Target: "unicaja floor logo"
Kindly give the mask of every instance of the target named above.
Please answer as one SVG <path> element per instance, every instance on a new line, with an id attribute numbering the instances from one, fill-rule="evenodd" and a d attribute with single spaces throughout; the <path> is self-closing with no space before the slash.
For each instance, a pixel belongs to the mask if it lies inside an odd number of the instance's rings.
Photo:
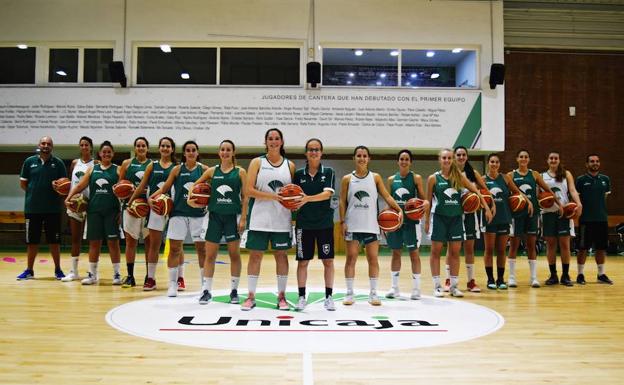
<path id="1" fill-rule="evenodd" d="M 368 293 L 356 293 L 356 304 L 352 306 L 342 306 L 341 301 L 343 294 L 335 294 L 336 311 L 326 311 L 323 306 L 323 292 L 310 292 L 305 312 L 294 312 L 294 305 L 297 300 L 296 292 L 286 294 L 293 311 L 278 311 L 275 306 L 277 299 L 276 293 L 266 289 L 258 291 L 256 298 L 257 307 L 249 312 L 241 312 L 239 305 L 229 305 L 229 291 L 215 292 L 213 302 L 204 306 L 199 306 L 196 293 L 174 298 L 158 297 L 131 302 L 112 309 L 106 316 L 108 323 L 116 329 L 136 336 L 164 342 L 204 348 L 259 352 L 291 353 L 346 352 L 380 351 L 417 348 L 453 343 L 477 338 L 496 331 L 504 325 L 503 317 L 491 309 L 464 301 L 423 297 L 420 301 L 400 300 L 384 300 L 382 307 L 372 307 L 367 303 Z"/>

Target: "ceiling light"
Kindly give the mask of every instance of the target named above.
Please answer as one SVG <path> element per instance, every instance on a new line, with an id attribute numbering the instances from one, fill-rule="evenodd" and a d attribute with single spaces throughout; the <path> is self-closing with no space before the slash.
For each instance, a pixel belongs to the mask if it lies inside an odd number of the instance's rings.
<path id="1" fill-rule="evenodd" d="M 351 72 L 347 75 L 352 78 L 356 75 L 352 72 Z"/>
<path id="2" fill-rule="evenodd" d="M 384 78 L 386 78 L 387 74 L 386 73 L 382 73 L 378 76 L 383 79 Z"/>
<path id="3" fill-rule="evenodd" d="M 390 52 L 390 55 L 393 56 L 397 56 L 399 55 L 399 51 L 398 50 L 394 50 Z"/>
<path id="4" fill-rule="evenodd" d="M 410 82 L 406 82 L 405 85 L 407 86 L 411 86 L 411 83 Z"/>
<path id="5" fill-rule="evenodd" d="M 429 57 L 433 57 L 435 54 L 435 52 L 433 51 L 427 51 L 426 56 Z"/>
<path id="6" fill-rule="evenodd" d="M 377 87 L 378 86 L 381 86 L 383 84 L 381 83 L 383 82 L 380 81 L 376 82 Z"/>
<path id="7" fill-rule="evenodd" d="M 60 76 L 67 76 L 67 73 L 65 71 L 61 70 L 57 70 L 55 73 Z"/>
<path id="8" fill-rule="evenodd" d="M 28 47 L 28 45 L 24 44 L 18 44 L 17 47 L 19 49 L 27 49 Z"/>
<path id="9" fill-rule="evenodd" d="M 190 77 L 189 73 L 185 72 L 182 72 L 180 76 L 181 76 L 181 78 L 186 80 L 190 79 Z"/>
<path id="10" fill-rule="evenodd" d="M 170 53 L 171 51 L 171 46 L 166 44 L 162 44 L 164 45 L 160 45 L 160 48 L 162 52 L 166 53 Z"/>
<path id="11" fill-rule="evenodd" d="M 416 73 L 412 73 L 411 75 L 410 73 L 410 78 L 414 79 L 417 78 L 417 74 Z"/>
<path id="12" fill-rule="evenodd" d="M 346 83 L 346 84 L 351 85 L 352 83 L 352 81 L 348 80 Z"/>
<path id="13" fill-rule="evenodd" d="M 440 74 L 438 73 L 432 73 L 431 75 L 431 79 L 435 79 L 439 78 Z"/>
<path id="14" fill-rule="evenodd" d="M 364 52 L 362 51 L 364 50 L 358 49 L 354 51 L 355 56 L 362 56 Z"/>
<path id="15" fill-rule="evenodd" d="M 464 50 L 461 48 L 454 48 L 452 51 L 452 53 L 460 53 Z"/>

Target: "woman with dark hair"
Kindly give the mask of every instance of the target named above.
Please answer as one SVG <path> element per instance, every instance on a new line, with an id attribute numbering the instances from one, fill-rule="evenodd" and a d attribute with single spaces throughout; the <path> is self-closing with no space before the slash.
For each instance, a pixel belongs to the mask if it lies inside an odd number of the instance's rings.
<path id="1" fill-rule="evenodd" d="M 211 292 L 216 260 L 221 239 L 226 240 L 230 261 L 231 282 L 230 303 L 239 304 L 238 287 L 241 270 L 240 245 L 240 233 L 244 230 L 246 223 L 246 216 L 247 202 L 245 195 L 246 172 L 244 168 L 236 165 L 235 154 L 235 144 L 230 140 L 225 140 L 220 143 L 218 155 L 221 161 L 218 165 L 208 168 L 193 186 L 199 183 L 207 182 L 211 184 L 211 194 L 208 206 L 209 213 L 208 226 L 205 237 L 206 243 L 206 256 L 203 267 L 204 275 L 202 293 L 199 300 L 199 304 L 208 304 L 212 298 Z M 191 206 L 195 206 L 192 189 L 187 202 Z"/>
<path id="2" fill-rule="evenodd" d="M 147 255 L 150 245 L 149 232 L 145 225 L 146 218 L 138 218 L 133 216 L 127 211 L 128 203 L 122 213 L 122 220 L 125 239 L 125 255 L 128 275 L 122 281 L 122 288 L 128 288 L 136 286 L 134 274 L 134 263 L 136 256 L 136 251 L 139 240 L 141 236 L 143 237 L 147 262 Z M 132 158 L 124 160 L 120 168 L 120 180 L 127 179 L 136 187 L 140 184 L 146 169 L 152 162 L 147 158 L 149 146 L 148 140 L 144 137 L 137 137 L 134 141 L 134 153 Z M 146 198 L 146 194 L 142 194 L 135 197 Z"/>
<path id="3" fill-rule="evenodd" d="M 554 285 L 558 283 L 567 286 L 574 286 L 569 274 L 569 265 L 571 256 L 570 245 L 570 236 L 574 236 L 574 228 L 572 219 L 567 219 L 561 215 L 563 206 L 570 202 L 570 196 L 577 205 L 575 216 L 580 216 L 582 212 L 582 206 L 578 192 L 577 192 L 572 174 L 562 166 L 560 158 L 560 153 L 556 151 L 551 151 L 548 156 L 548 169 L 541 174 L 544 181 L 556 196 L 559 202 L 551 207 L 541 209 L 542 217 L 543 235 L 546 241 L 547 251 L 547 256 L 550 272 L 550 276 L 545 283 L 547 285 Z M 561 279 L 558 278 L 556 266 L 556 256 L 557 246 L 559 246 L 562 264 L 562 272 Z"/>
<path id="4" fill-rule="evenodd" d="M 377 293 L 377 284 L 379 273 L 379 266 L 378 257 L 380 229 L 377 220 L 378 213 L 377 208 L 377 200 L 380 195 L 391 208 L 402 216 L 401 208 L 388 192 L 380 175 L 369 170 L 370 154 L 369 149 L 365 146 L 360 145 L 355 148 L 353 157 L 355 164 L 355 170 L 342 178 L 340 197 L 340 219 L 347 246 L 346 252 L 345 275 L 347 291 L 343 301 L 343 305 L 353 305 L 355 302 L 354 287 L 355 267 L 361 246 L 364 246 L 368 263 L 368 273 L 370 286 L 369 303 L 374 306 L 381 306 L 381 301 Z"/>
<path id="5" fill-rule="evenodd" d="M 530 286 L 534 288 L 539 288 L 540 284 L 537 278 L 537 258 L 536 245 L 539 215 L 536 211 L 538 208 L 538 200 L 537 198 L 538 186 L 545 191 L 552 192 L 541 176 L 539 172 L 529 169 L 530 156 L 528 150 L 522 149 L 517 152 L 516 159 L 518 168 L 508 173 L 507 176 L 512 179 L 514 183 L 525 196 L 532 207 L 532 214 L 529 214 L 529 205 L 524 209 L 518 212 L 512 214 L 512 232 L 509 250 L 509 287 L 517 287 L 516 273 L 515 272 L 517 251 L 522 237 L 526 239 L 526 244 L 530 274 Z M 555 200 L 558 202 L 556 195 Z M 557 203 L 560 208 L 560 203 Z"/>
<path id="6" fill-rule="evenodd" d="M 72 269 L 69 274 L 61 279 L 62 282 L 69 282 L 80 279 L 78 268 L 78 263 L 80 252 L 82 239 L 84 235 L 84 229 L 86 217 L 86 213 L 78 213 L 67 209 L 67 214 L 69 219 L 71 234 L 71 251 Z M 92 168 L 95 163 L 92 156 L 93 148 L 93 143 L 91 138 L 84 136 L 79 139 L 80 157 L 73 160 L 70 166 L 71 186 L 74 187 L 78 184 L 89 168 Z M 84 197 L 88 199 L 89 191 L 88 186 L 82 193 Z"/>
<path id="7" fill-rule="evenodd" d="M 145 194 L 147 189 L 150 196 L 163 186 L 173 168 L 176 164 L 175 153 L 175 142 L 169 137 L 162 137 L 159 141 L 159 147 L 160 159 L 152 161 L 147 165 L 140 184 L 135 190 L 129 201 L 128 205 L 130 205 L 134 199 Z M 144 291 L 151 291 L 156 289 L 155 275 L 159 257 L 159 253 L 162 242 L 162 235 L 168 220 L 168 216 L 157 214 L 155 211 L 151 210 L 148 217 L 147 227 L 150 241 L 149 248 L 146 248 L 147 260 L 147 273 L 143 288 Z M 152 199 L 148 199 L 150 206 L 153 204 Z"/>
<path id="8" fill-rule="evenodd" d="M 70 191 L 65 201 L 67 207 L 71 207 L 71 198 L 89 187 L 89 201 L 87 211 L 87 238 L 89 242 L 89 275 L 81 281 L 83 285 L 93 285 L 99 282 L 98 265 L 102 242 L 106 239 L 113 268 L 113 285 L 121 285 L 121 277 L 119 271 L 120 258 L 119 235 L 119 200 L 113 193 L 113 185 L 119 181 L 119 167 L 111 162 L 115 154 L 112 144 L 108 141 L 104 141 L 100 146 L 98 154 L 100 162 L 87 170 L 78 183 Z"/>
<path id="9" fill-rule="evenodd" d="M 189 206 L 187 202 L 194 183 L 205 172 L 208 167 L 199 162 L 199 149 L 197 143 L 193 141 L 186 141 L 181 149 L 183 154 L 181 164 L 174 166 L 163 186 L 150 195 L 150 199 L 154 199 L 162 193 L 167 193 L 172 187 L 174 188 L 173 209 L 170 216 L 167 234 L 170 244 L 170 251 L 168 259 L 169 282 L 167 296 L 176 298 L 178 290 L 185 291 L 183 251 L 182 246 L 188 233 L 194 242 L 200 269 L 200 281 L 203 286 L 203 270 L 205 255 L 205 223 L 206 211 L 202 208 L 196 208 Z"/>
<path id="10" fill-rule="evenodd" d="M 391 271 L 392 289 L 386 294 L 387 298 L 400 298 L 399 277 L 401 266 L 401 253 L 404 246 L 408 249 L 411 263 L 412 281 L 412 290 L 410 298 L 414 300 L 420 299 L 420 287 L 421 265 L 419 254 L 420 234 L 420 220 L 410 220 L 403 211 L 403 224 L 400 229 L 386 234 L 388 246 L 392 249 Z M 421 175 L 415 173 L 410 170 L 412 162 L 412 152 L 407 149 L 401 149 L 397 155 L 397 162 L 399 169 L 395 174 L 387 179 L 389 193 L 404 212 L 406 203 L 409 199 L 418 198 L 425 199 L 424 210 L 428 210 L 430 203 L 426 199 Z"/>
<path id="11" fill-rule="evenodd" d="M 247 269 L 248 277 L 248 296 L 241 306 L 241 310 L 248 311 L 256 306 L 255 295 L 263 254 L 268 249 L 269 241 L 274 252 L 274 257 L 276 262 L 277 288 L 278 293 L 277 306 L 278 310 L 289 310 L 290 308 L 285 296 L 288 276 L 288 265 L 287 250 L 292 246 L 292 239 L 291 212 L 280 204 L 279 190 L 284 186 L 291 183 L 295 170 L 294 163 L 287 159 L 284 149 L 284 140 L 282 132 L 276 128 L 268 129 L 264 135 L 266 154 L 253 159 L 248 167 L 248 177 L 246 187 L 246 194 L 249 198 L 248 218 L 245 246 L 249 251 L 249 260 Z"/>
<path id="12" fill-rule="evenodd" d="M 444 149 L 439 152 L 440 170 L 428 177 L 427 199 L 431 202 L 431 207 L 425 213 L 425 232 L 432 238 L 430 264 L 434 287 L 433 296 L 438 297 L 444 297 L 444 292 L 440 280 L 440 257 L 442 248 L 447 242 L 449 250 L 448 260 L 450 269 L 450 294 L 455 297 L 463 297 L 463 293 L 458 288 L 458 275 L 460 266 L 459 253 L 464 236 L 463 223 L 463 209 L 461 203 L 461 189 L 465 188 L 478 195 L 484 208 L 487 222 L 491 221 L 493 215 L 477 188 L 461 172 L 454 159 L 452 150 Z"/>

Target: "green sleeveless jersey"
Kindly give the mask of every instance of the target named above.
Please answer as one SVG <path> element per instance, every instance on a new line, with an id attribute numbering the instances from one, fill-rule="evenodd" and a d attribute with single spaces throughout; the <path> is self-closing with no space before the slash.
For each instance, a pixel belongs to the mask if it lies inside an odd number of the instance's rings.
<path id="1" fill-rule="evenodd" d="M 513 170 L 513 181 L 516 186 L 527 196 L 535 209 L 538 207 L 537 192 L 537 183 L 533 175 L 533 171 L 529 169 L 526 175 L 521 175 L 518 170 Z M 516 217 L 528 215 L 528 207 L 524 207 L 526 208 L 516 213 L 512 213 L 513 216 Z"/>
<path id="2" fill-rule="evenodd" d="M 151 194 L 158 190 L 164 183 L 167 179 L 171 171 L 175 165 L 172 161 L 168 168 L 163 168 L 159 161 L 154 161 L 152 170 L 148 184 L 150 194 Z"/>
<path id="3" fill-rule="evenodd" d="M 200 178 L 203 173 L 203 169 L 198 162 L 195 169 L 191 171 L 186 168 L 185 164 L 180 164 L 180 172 L 173 185 L 175 190 L 173 203 L 174 202 L 173 210 L 170 217 L 180 216 L 189 217 L 201 217 L 205 215 L 205 208 L 194 208 L 189 206 L 187 202 L 189 191 L 196 180 Z"/>
<path id="4" fill-rule="evenodd" d="M 510 193 L 502 174 L 499 174 L 495 180 L 486 175 L 485 180 L 486 185 L 491 194 L 496 206 L 496 214 L 489 225 L 507 224 L 511 223 L 511 212 L 508 201 Z"/>
<path id="5" fill-rule="evenodd" d="M 112 163 L 105 171 L 100 164 L 95 164 L 89 180 L 89 195 L 88 212 L 91 213 L 113 211 L 119 210 L 119 200 L 113 193 L 113 185 L 117 183 L 119 179 L 117 172 L 118 166 Z"/>
<path id="6" fill-rule="evenodd" d="M 150 160 L 148 159 L 142 163 L 141 163 L 134 157 L 126 170 L 125 179 L 129 180 L 136 188 L 140 183 L 142 179 L 145 172 L 146 167 L 150 164 Z M 143 194 L 138 197 L 146 198 L 146 194 Z"/>
<path id="7" fill-rule="evenodd" d="M 436 182 L 433 194 L 432 212 L 433 212 L 439 215 L 452 217 L 453 216 L 461 216 L 463 213 L 463 209 L 461 203 L 460 191 L 456 190 L 451 184 L 450 181 L 444 178 L 439 171 L 435 173 Z"/>
<path id="8" fill-rule="evenodd" d="M 211 195 L 208 207 L 209 211 L 221 214 L 241 214 L 241 190 L 242 184 L 240 179 L 239 168 L 235 167 L 227 173 L 222 172 L 220 165 L 216 165 L 211 184 Z"/>
<path id="9" fill-rule="evenodd" d="M 405 177 L 401 177 L 400 172 L 397 172 L 394 176 L 393 181 L 390 187 L 391 189 L 390 193 L 400 207 L 405 211 L 405 204 L 408 200 L 417 196 L 417 191 L 416 186 L 414 182 L 414 175 L 412 171 L 409 171 Z M 410 219 L 404 215 L 404 223 L 414 224 L 420 221 L 414 221 Z"/>

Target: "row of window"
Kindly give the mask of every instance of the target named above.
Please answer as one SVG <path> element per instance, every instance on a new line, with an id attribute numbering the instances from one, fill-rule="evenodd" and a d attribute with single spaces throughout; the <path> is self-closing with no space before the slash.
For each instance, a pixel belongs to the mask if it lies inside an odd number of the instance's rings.
<path id="1" fill-rule="evenodd" d="M 301 84 L 301 48 L 243 48 L 213 47 L 173 47 L 163 45 L 159 47 L 138 47 L 137 52 L 136 85 L 270 85 L 297 86 Z M 328 86 L 413 87 L 477 87 L 477 51 L 459 49 L 447 50 L 367 49 L 323 48 L 322 84 Z M 36 54 L 48 52 L 48 65 L 47 82 L 52 83 L 111 83 L 108 67 L 113 58 L 113 48 L 52 48 L 38 51 L 35 47 L 0 47 L 0 84 L 36 84 Z"/>

